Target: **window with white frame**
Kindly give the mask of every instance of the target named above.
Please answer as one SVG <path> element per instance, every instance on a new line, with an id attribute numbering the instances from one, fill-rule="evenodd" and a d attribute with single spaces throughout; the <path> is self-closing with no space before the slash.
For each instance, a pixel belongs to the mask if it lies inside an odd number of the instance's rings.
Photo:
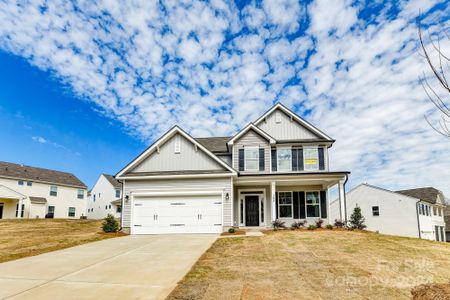
<path id="1" fill-rule="evenodd" d="M 278 192 L 278 200 L 279 206 L 278 204 L 279 213 L 279 217 L 282 218 L 291 218 L 293 217 L 292 212 L 293 214 L 293 205 L 292 192 Z"/>
<path id="2" fill-rule="evenodd" d="M 78 189 L 77 192 L 77 198 L 80 199 L 84 199 L 84 190 L 82 189 Z"/>
<path id="3" fill-rule="evenodd" d="M 280 171 L 291 171 L 292 169 L 292 156 L 291 149 L 289 148 L 277 148 L 277 170 Z"/>
<path id="4" fill-rule="evenodd" d="M 314 217 L 319 218 L 320 216 L 320 199 L 319 192 L 306 192 L 306 207 L 307 217 Z"/>
<path id="5" fill-rule="evenodd" d="M 258 171 L 259 169 L 259 148 L 253 147 L 248 147 L 250 148 L 245 148 L 244 150 L 245 156 L 244 154 L 245 162 L 245 171 Z"/>
<path id="6" fill-rule="evenodd" d="M 120 189 L 116 189 L 115 192 L 115 196 L 116 198 L 120 198 Z"/>
<path id="7" fill-rule="evenodd" d="M 50 186 L 50 191 L 49 195 L 52 196 L 57 196 L 57 186 L 52 186 L 54 185 Z"/>
<path id="8" fill-rule="evenodd" d="M 306 146 L 303 148 L 304 166 L 304 170 L 308 171 L 314 171 L 319 169 L 319 162 L 318 147 L 316 146 Z"/>
<path id="9" fill-rule="evenodd" d="M 181 151 L 181 142 L 180 135 L 177 135 L 175 138 L 174 149 L 174 153 L 180 153 Z"/>
<path id="10" fill-rule="evenodd" d="M 68 217 L 75 217 L 75 211 L 76 211 L 75 207 L 69 207 L 68 210 Z"/>

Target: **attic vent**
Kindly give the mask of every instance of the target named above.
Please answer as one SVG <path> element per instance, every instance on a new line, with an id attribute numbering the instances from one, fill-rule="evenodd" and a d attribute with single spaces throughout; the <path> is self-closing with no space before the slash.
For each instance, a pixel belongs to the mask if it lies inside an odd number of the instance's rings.
<path id="1" fill-rule="evenodd" d="M 275 122 L 277 123 L 281 123 L 281 115 L 280 111 L 276 111 L 275 114 Z"/>
<path id="2" fill-rule="evenodd" d="M 180 153 L 181 149 L 181 144 L 180 137 L 178 134 L 175 138 L 174 151 L 174 153 Z"/>

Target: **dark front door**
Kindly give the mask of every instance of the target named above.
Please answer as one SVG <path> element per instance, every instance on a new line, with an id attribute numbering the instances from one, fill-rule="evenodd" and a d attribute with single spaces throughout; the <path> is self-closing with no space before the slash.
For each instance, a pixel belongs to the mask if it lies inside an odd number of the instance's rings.
<path id="1" fill-rule="evenodd" d="M 3 215 L 3 205 L 4 204 L 0 203 L 0 219 L 2 219 Z"/>
<path id="2" fill-rule="evenodd" d="M 246 196 L 245 199 L 245 225 L 248 226 L 259 226 L 259 196 Z"/>

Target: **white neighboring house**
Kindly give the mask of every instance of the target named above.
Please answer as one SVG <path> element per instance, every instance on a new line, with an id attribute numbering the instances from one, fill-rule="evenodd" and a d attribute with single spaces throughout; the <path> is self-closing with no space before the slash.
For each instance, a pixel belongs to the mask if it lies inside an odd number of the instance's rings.
<path id="1" fill-rule="evenodd" d="M 443 204 L 444 196 L 440 191 L 431 187 L 397 191 L 396 192 L 367 184 L 361 184 L 346 194 L 346 206 L 348 219 L 356 206 L 360 206 L 368 230 L 375 231 L 385 234 L 420 238 L 439 241 L 445 241 L 444 205 Z M 339 206 L 338 201 L 331 202 L 331 214 L 333 218 L 339 219 Z"/>
<path id="2" fill-rule="evenodd" d="M 65 218 L 78 219 L 83 216 L 86 216 L 86 185 L 74 175 L 69 173 L 46 169 L 5 162 L 0 162 L 0 219 L 6 219 L 25 218 L 29 219 L 40 218 Z"/>
<path id="3" fill-rule="evenodd" d="M 93 188 L 91 189 L 87 206 L 87 214 L 88 218 L 93 219 L 100 219 L 104 218 L 109 214 L 113 214 L 116 218 L 120 218 L 121 214 L 121 200 L 122 184 L 117 181 L 113 176 L 105 174 L 101 174 L 98 179 Z"/>

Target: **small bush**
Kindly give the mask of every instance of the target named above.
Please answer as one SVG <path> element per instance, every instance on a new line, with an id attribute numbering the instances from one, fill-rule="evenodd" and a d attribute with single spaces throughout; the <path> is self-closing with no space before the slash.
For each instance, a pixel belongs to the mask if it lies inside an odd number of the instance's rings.
<path id="1" fill-rule="evenodd" d="M 345 226 L 345 222 L 339 219 L 335 219 L 334 226 L 337 228 L 343 228 Z"/>
<path id="2" fill-rule="evenodd" d="M 119 224 L 118 222 L 112 214 L 108 214 L 106 218 L 104 218 L 104 220 L 102 224 L 102 228 L 105 233 L 116 232 L 120 231 L 119 230 Z"/>
<path id="3" fill-rule="evenodd" d="M 330 224 L 327 224 L 326 227 L 327 229 L 332 230 L 333 228 L 334 227 Z"/>
<path id="4" fill-rule="evenodd" d="M 309 230 L 315 230 L 317 227 L 314 225 L 310 225 L 306 228 Z"/>
<path id="5" fill-rule="evenodd" d="M 316 222 L 316 227 L 318 228 L 322 228 L 322 226 L 324 222 L 322 219 L 318 219 Z"/>
<path id="6" fill-rule="evenodd" d="M 272 222 L 272 226 L 275 231 L 279 229 L 284 229 L 286 228 L 285 223 L 285 222 L 278 220 L 276 220 Z"/>
<path id="7" fill-rule="evenodd" d="M 229 228 L 228 231 L 228 233 L 232 233 L 231 234 L 235 233 L 235 228 Z"/>
<path id="8" fill-rule="evenodd" d="M 297 221 L 292 223 L 291 226 L 292 229 L 299 229 L 304 227 L 307 222 L 306 220 L 304 221 Z"/>
<path id="9" fill-rule="evenodd" d="M 350 225 L 349 225 L 351 229 L 357 229 L 362 230 L 367 227 L 365 224 L 365 219 L 363 215 L 362 216 L 361 208 L 358 206 L 356 206 L 353 211 L 352 215 L 350 217 L 350 222 L 349 220 Z"/>

